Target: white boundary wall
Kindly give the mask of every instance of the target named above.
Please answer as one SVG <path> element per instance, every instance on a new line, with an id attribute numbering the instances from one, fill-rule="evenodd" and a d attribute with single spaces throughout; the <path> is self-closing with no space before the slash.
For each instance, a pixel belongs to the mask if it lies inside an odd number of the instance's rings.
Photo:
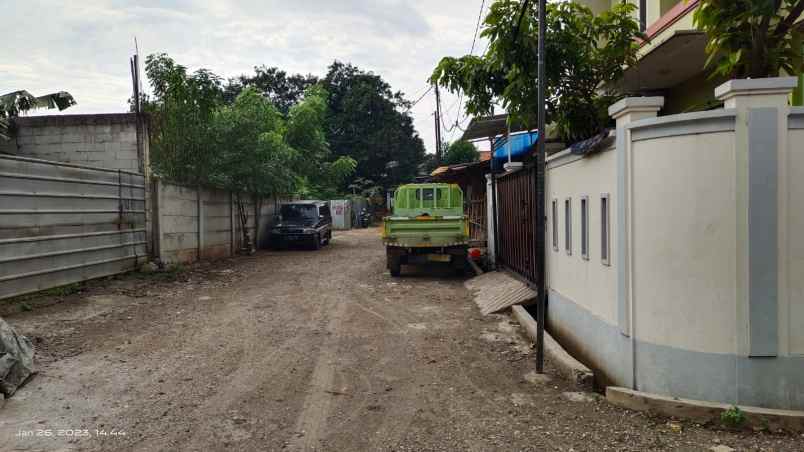
<path id="1" fill-rule="evenodd" d="M 548 328 L 570 350 L 601 375 L 604 383 L 678 397 L 786 409 L 804 409 L 804 308 L 804 241 L 799 233 L 804 226 L 804 148 L 804 109 L 787 107 L 787 97 L 796 79 L 734 80 L 716 89 L 726 108 L 713 111 L 656 117 L 664 98 L 626 98 L 609 110 L 617 122 L 616 147 L 580 157 L 565 151 L 547 159 L 547 262 L 549 295 Z M 609 211 L 609 259 L 603 260 L 602 203 L 605 196 Z M 588 253 L 582 252 L 581 199 L 588 205 Z M 571 228 L 566 227 L 565 205 L 571 205 Z M 553 249 L 553 221 L 557 221 L 557 247 Z M 568 253 L 566 231 L 572 234 Z M 551 208 L 555 199 L 558 216 Z"/>

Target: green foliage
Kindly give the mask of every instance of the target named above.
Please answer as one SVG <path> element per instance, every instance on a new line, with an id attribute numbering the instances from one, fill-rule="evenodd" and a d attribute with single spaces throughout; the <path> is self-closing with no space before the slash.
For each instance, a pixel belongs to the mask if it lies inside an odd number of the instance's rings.
<path id="1" fill-rule="evenodd" d="M 340 156 L 333 161 L 325 131 L 328 93 L 319 85 L 314 85 L 307 90 L 304 95 L 304 100 L 294 106 L 289 110 L 286 140 L 298 153 L 295 163 L 296 170 L 305 178 L 305 184 L 311 196 L 324 199 L 336 196 L 338 187 L 356 170 L 357 162 L 349 156 Z"/>
<path id="2" fill-rule="evenodd" d="M 754 78 L 779 76 L 782 70 L 788 74 L 799 74 L 803 71 L 801 37 L 804 32 L 804 26 L 797 22 L 804 10 L 804 0 L 701 0 L 700 5 L 694 13 L 694 24 L 707 33 L 709 39 L 706 49 L 708 55 L 707 66 L 711 71 L 712 76 L 736 78 Z"/>
<path id="3" fill-rule="evenodd" d="M 213 116 L 222 104 L 221 78 L 206 70 L 200 70 L 188 75 L 186 68 L 176 63 L 165 54 L 151 54 L 146 59 L 146 73 L 151 83 L 153 94 L 153 100 L 145 104 L 145 110 L 151 114 L 151 147 L 152 165 L 156 173 L 176 182 L 195 185 L 206 183 L 212 179 L 216 155 L 215 143 L 210 130 Z"/>
<path id="4" fill-rule="evenodd" d="M 448 165 L 452 165 L 462 163 L 467 163 L 479 161 L 479 152 L 473 143 L 459 139 L 458 141 L 452 142 L 447 149 L 445 154 L 443 164 Z"/>
<path id="5" fill-rule="evenodd" d="M 0 95 L 0 139 L 7 140 L 11 139 L 14 131 L 11 124 L 10 119 L 28 111 L 41 108 L 50 109 L 57 108 L 61 111 L 76 104 L 76 102 L 71 94 L 63 91 L 42 96 L 37 97 L 24 90 L 20 90 L 2 95 Z"/>
<path id="6" fill-rule="evenodd" d="M 48 289 L 41 292 L 42 295 L 60 297 L 68 296 L 77 293 L 81 291 L 82 287 L 80 283 L 73 283 Z"/>
<path id="7" fill-rule="evenodd" d="M 732 406 L 732 407 L 722 412 L 720 416 L 722 422 L 727 426 L 733 428 L 738 428 L 743 426 L 747 420 L 744 412 L 740 408 L 736 406 Z"/>
<path id="8" fill-rule="evenodd" d="M 412 119 L 408 112 L 410 105 L 400 92 L 392 92 L 390 87 L 380 76 L 361 70 L 354 66 L 335 61 L 330 67 L 322 83 L 329 95 L 326 123 L 326 136 L 334 155 L 352 158 L 357 164 L 354 177 L 372 180 L 386 188 L 411 180 L 416 176 L 418 168 L 424 157 L 425 151 L 424 145 L 414 128 Z M 346 189 L 350 181 L 344 181 L 340 188 Z"/>
<path id="9" fill-rule="evenodd" d="M 264 98 L 251 88 L 247 88 L 237 98 L 232 105 L 227 105 L 219 108 L 212 117 L 210 132 L 211 146 L 216 156 L 210 181 L 213 185 L 224 188 L 238 194 L 266 197 L 279 193 L 292 193 L 296 175 L 293 171 L 292 164 L 296 157 L 295 152 L 284 140 L 286 125 L 280 114 L 268 100 Z"/>
<path id="10" fill-rule="evenodd" d="M 546 71 L 547 123 L 554 122 L 560 138 L 568 142 L 578 141 L 593 135 L 610 122 L 607 107 L 623 95 L 613 85 L 623 74 L 624 68 L 636 61 L 637 46 L 635 38 L 642 36 L 638 24 L 632 17 L 635 6 L 629 3 L 620 3 L 597 17 L 586 7 L 574 2 L 548 3 L 545 47 Z M 481 35 L 489 40 L 489 47 L 483 56 L 444 57 L 429 78 L 453 92 L 463 91 L 467 99 L 466 106 L 467 114 L 487 115 L 495 104 L 501 104 L 509 113 L 511 121 L 534 127 L 537 122 L 537 76 L 538 18 L 535 3 L 522 12 L 520 0 L 496 0 L 484 21 Z"/>
<path id="11" fill-rule="evenodd" d="M 236 78 L 230 79 L 224 90 L 224 97 L 227 103 L 231 103 L 244 89 L 249 87 L 255 89 L 264 97 L 270 101 L 283 115 L 287 115 L 292 107 L 303 99 L 305 91 L 319 82 L 317 77 L 311 75 L 289 74 L 276 67 L 268 67 L 264 66 L 254 67 L 254 75 L 242 75 Z"/>

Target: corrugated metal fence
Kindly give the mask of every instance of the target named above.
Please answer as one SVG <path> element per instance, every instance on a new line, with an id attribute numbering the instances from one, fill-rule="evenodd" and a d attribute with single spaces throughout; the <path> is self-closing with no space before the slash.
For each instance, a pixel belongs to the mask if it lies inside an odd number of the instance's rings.
<path id="1" fill-rule="evenodd" d="M 145 226 L 145 182 L 142 174 L 120 170 L 103 169 L 14 156 L 0 155 L 0 299 L 130 270 L 147 257 Z"/>
<path id="2" fill-rule="evenodd" d="M 498 217 L 499 245 L 498 256 L 502 264 L 514 271 L 533 283 L 537 283 L 537 274 L 534 243 L 534 228 L 535 208 L 534 189 L 535 177 L 533 168 L 527 167 L 520 170 L 498 177 L 497 181 L 498 199 Z"/>

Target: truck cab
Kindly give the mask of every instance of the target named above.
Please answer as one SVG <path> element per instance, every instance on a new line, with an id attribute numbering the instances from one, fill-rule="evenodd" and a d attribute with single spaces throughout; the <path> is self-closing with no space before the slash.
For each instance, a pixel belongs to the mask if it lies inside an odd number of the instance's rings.
<path id="1" fill-rule="evenodd" d="M 462 190 L 456 184 L 430 183 L 426 184 L 409 184 L 401 186 L 394 192 L 392 213 L 383 219 L 382 237 L 387 250 L 387 266 L 392 276 L 400 276 L 401 266 L 438 262 L 450 264 L 457 273 L 463 273 L 465 269 L 469 235 L 469 226 L 468 219 L 464 212 L 464 200 Z"/>

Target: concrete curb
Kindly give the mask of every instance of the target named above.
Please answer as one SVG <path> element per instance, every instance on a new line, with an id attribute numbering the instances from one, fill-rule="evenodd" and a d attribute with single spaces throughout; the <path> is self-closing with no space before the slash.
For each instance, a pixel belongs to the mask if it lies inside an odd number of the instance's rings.
<path id="1" fill-rule="evenodd" d="M 551 359 L 551 360 L 567 378 L 579 387 L 591 390 L 594 384 L 594 375 L 592 371 L 574 358 L 568 353 L 545 331 L 544 338 L 545 352 Z M 515 318 L 526 331 L 529 337 L 535 342 L 537 335 L 537 323 L 524 307 L 517 305 L 512 307 L 512 312 Z"/>
<path id="2" fill-rule="evenodd" d="M 655 413 L 671 417 L 693 420 L 702 423 L 714 423 L 721 424 L 721 413 L 732 408 L 732 405 L 722 403 L 676 398 L 638 391 L 620 387 L 606 387 L 606 400 L 615 405 L 632 410 Z M 796 411 L 772 409 L 738 405 L 739 409 L 744 413 L 746 422 L 744 427 L 760 428 L 772 431 L 785 430 L 791 432 L 804 432 L 804 411 Z"/>

